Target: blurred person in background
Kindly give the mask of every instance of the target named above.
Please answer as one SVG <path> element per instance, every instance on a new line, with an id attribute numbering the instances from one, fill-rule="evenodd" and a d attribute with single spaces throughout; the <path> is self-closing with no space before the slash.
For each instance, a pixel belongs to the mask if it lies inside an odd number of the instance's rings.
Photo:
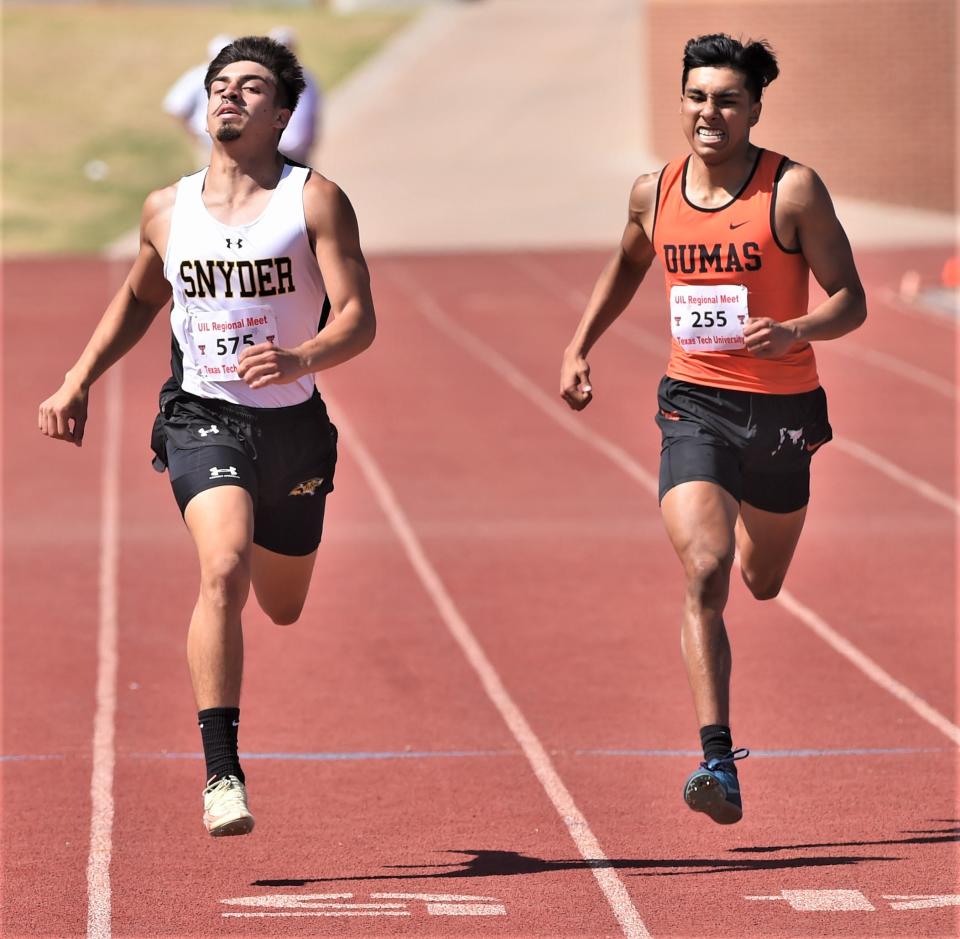
<path id="1" fill-rule="evenodd" d="M 233 39 L 225 34 L 218 34 L 209 41 L 207 49 L 208 61 L 192 67 L 182 74 L 168 91 L 162 105 L 164 111 L 178 121 L 190 139 L 197 166 L 204 166 L 210 161 L 211 139 L 207 129 L 207 94 L 204 81 L 209 62 Z"/>
<path id="2" fill-rule="evenodd" d="M 318 146 L 321 137 L 323 100 L 322 91 L 318 82 L 307 70 L 303 69 L 305 87 L 297 106 L 281 138 L 279 151 L 294 161 L 306 165 L 311 165 L 313 151 Z M 268 36 L 298 55 L 296 36 L 291 27 L 279 26 L 269 31 Z"/>

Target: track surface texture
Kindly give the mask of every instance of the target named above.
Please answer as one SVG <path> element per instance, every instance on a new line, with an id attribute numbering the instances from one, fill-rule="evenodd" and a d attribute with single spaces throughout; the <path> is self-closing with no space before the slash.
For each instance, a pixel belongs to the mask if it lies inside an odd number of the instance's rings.
<path id="1" fill-rule="evenodd" d="M 35 410 L 89 334 L 119 275 L 108 263 L 87 259 L 10 262 L 5 268 L 3 827 L 4 936 L 670 937 L 949 936 L 958 934 L 956 655 L 955 321 L 895 295 L 903 269 L 935 278 L 943 252 L 858 252 L 872 314 L 861 332 L 816 348 L 836 439 L 814 459 L 812 508 L 784 596 L 761 604 L 735 583 L 727 619 L 734 649 L 734 741 L 754 752 L 741 767 L 746 816 L 738 826 L 721 828 L 683 806 L 681 783 L 697 763 L 697 733 L 677 643 L 682 580 L 656 509 L 655 389 L 668 352 L 662 287 L 655 272 L 591 359 L 596 401 L 580 416 L 567 411 L 557 394 L 558 361 L 604 258 L 592 252 L 379 256 L 371 264 L 381 332 L 369 354 L 319 379 L 341 433 L 341 457 L 313 587 L 300 624 L 276 628 L 251 604 L 245 623 L 247 661 L 240 742 L 258 829 L 248 838 L 209 840 L 200 823 L 203 768 L 183 644 L 197 584 L 194 555 L 165 478 L 151 470 L 147 441 L 167 363 L 168 332 L 162 316 L 142 343 L 94 389 L 86 442 L 80 451 L 39 436 Z"/>

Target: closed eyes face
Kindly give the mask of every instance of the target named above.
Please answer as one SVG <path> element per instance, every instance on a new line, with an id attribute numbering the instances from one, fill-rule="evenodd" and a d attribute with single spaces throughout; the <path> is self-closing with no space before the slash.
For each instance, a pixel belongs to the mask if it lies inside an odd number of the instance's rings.
<path id="1" fill-rule="evenodd" d="M 264 66 L 251 62 L 237 62 L 226 65 L 211 83 L 208 107 L 208 116 L 217 125 L 232 124 L 238 126 L 249 120 L 267 120 L 271 122 L 277 120 L 280 111 L 285 110 L 277 106 L 277 87 L 275 78 Z"/>

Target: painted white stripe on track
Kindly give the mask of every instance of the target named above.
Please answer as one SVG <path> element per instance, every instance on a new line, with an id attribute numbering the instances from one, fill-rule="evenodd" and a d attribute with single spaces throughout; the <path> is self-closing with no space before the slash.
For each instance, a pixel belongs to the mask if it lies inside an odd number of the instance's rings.
<path id="1" fill-rule="evenodd" d="M 954 497 L 898 466 L 864 445 L 845 436 L 831 440 L 831 446 L 866 464 L 901 485 L 910 489 L 918 495 L 942 507 L 955 514 L 960 515 L 960 504 Z"/>
<path id="2" fill-rule="evenodd" d="M 412 527 L 382 472 L 339 405 L 325 395 L 330 411 L 334 413 L 341 436 L 354 457 L 404 550 L 412 566 L 450 632 L 478 677 L 485 691 L 522 749 L 545 792 L 563 821 L 581 855 L 593 873 L 625 936 L 629 939 L 648 939 L 650 935 L 621 880 L 609 862 L 585 817 L 579 810 L 539 739 L 503 684 L 496 670 L 467 624 L 422 547 Z"/>
<path id="3" fill-rule="evenodd" d="M 830 343 L 830 351 L 862 361 L 924 387 L 950 400 L 957 400 L 957 390 L 955 384 L 926 369 L 922 368 L 902 359 L 877 350 L 851 343 Z"/>
<path id="4" fill-rule="evenodd" d="M 832 445 L 924 498 L 960 515 L 960 504 L 953 497 L 861 444 L 851 441 L 847 438 L 834 438 Z M 845 348 L 839 344 L 832 350 L 845 354 L 909 379 L 952 400 L 957 400 L 955 388 L 947 381 L 934 374 L 885 354 L 872 350 L 853 347 Z M 523 256 L 512 260 L 514 265 L 575 310 L 582 310 L 588 299 L 587 295 L 574 288 L 556 284 L 554 274 L 539 262 Z M 667 352 L 664 341 L 652 333 L 625 321 L 619 321 L 609 331 L 644 351 L 663 358 Z"/>
<path id="5" fill-rule="evenodd" d="M 112 901 L 110 873 L 114 811 L 113 792 L 115 753 L 115 730 L 117 654 L 118 564 L 120 475 L 122 404 L 122 363 L 118 363 L 104 376 L 105 406 L 104 453 L 101 480 L 101 497 L 96 705 L 93 730 L 92 756 L 90 841 L 87 870 L 88 913 L 87 918 L 87 939 L 110 939 L 112 932 Z"/>
<path id="6" fill-rule="evenodd" d="M 960 728 L 941 714 L 918 695 L 890 675 L 849 641 L 835 630 L 816 613 L 796 599 L 785 587 L 775 600 L 801 621 L 832 648 L 850 661 L 874 682 L 906 705 L 924 720 L 940 731 L 960 747 Z"/>
<path id="7" fill-rule="evenodd" d="M 575 419 L 572 412 L 567 411 L 494 348 L 457 323 L 445 313 L 437 302 L 427 294 L 413 277 L 396 266 L 392 266 L 385 273 L 407 292 L 424 318 L 471 356 L 491 369 L 551 419 L 573 435 L 607 457 L 654 496 L 658 497 L 658 481 L 621 448 Z M 879 686 L 911 708 L 916 714 L 955 743 L 960 743 L 960 727 L 938 712 L 921 697 L 899 682 L 830 626 L 825 620 L 783 589 L 775 600 Z"/>

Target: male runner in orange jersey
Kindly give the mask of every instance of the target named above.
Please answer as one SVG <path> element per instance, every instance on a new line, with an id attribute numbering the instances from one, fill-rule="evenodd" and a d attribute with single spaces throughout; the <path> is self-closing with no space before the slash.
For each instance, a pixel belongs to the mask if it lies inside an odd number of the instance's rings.
<path id="1" fill-rule="evenodd" d="M 683 56 L 681 119 L 691 152 L 655 173 L 639 177 L 631 191 L 628 220 L 619 248 L 601 274 L 561 365 L 561 395 L 577 411 L 593 400 L 587 354 L 599 338 L 627 306 L 656 256 L 664 266 L 673 341 L 666 374 L 660 383 L 658 423 L 662 431 L 660 503 L 667 532 L 683 566 L 686 584 L 680 640 L 699 726 L 705 761 L 685 781 L 684 801 L 722 825 L 740 821 L 742 804 L 735 762 L 749 752 L 733 749 L 729 713 L 730 647 L 723 619 L 735 549 L 746 585 L 757 599 L 773 599 L 780 590 L 803 526 L 809 495 L 809 467 L 812 454 L 832 436 L 810 342 L 838 338 L 862 325 L 866 316 L 865 297 L 849 244 L 824 185 L 813 170 L 750 143 L 750 129 L 760 118 L 762 89 L 780 73 L 774 55 L 765 41 L 743 44 L 725 35 L 706 35 L 688 41 Z M 823 303 L 808 309 L 809 271 L 829 295 Z"/>

